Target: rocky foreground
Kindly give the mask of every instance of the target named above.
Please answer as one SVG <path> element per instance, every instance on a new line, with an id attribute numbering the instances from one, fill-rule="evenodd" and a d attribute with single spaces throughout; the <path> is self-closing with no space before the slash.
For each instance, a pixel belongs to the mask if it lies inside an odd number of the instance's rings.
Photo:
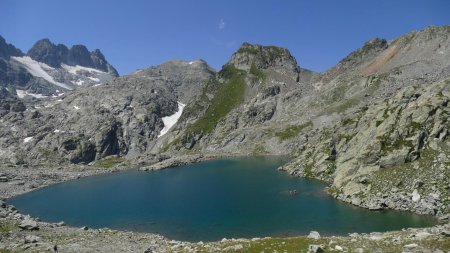
<path id="1" fill-rule="evenodd" d="M 0 215 L 0 252 L 7 252 L 360 252 L 450 252 L 450 224 L 441 225 L 430 228 L 416 229 L 406 229 L 401 231 L 381 233 L 359 234 L 355 233 L 345 237 L 321 237 L 318 233 L 313 231 L 307 236 L 282 238 L 223 239 L 219 242 L 202 242 L 192 243 L 169 240 L 159 235 L 154 234 L 118 231 L 109 229 L 91 229 L 87 227 L 77 228 L 65 226 L 64 222 L 54 223 L 41 222 L 26 215 L 22 215 L 13 207 L 1 202 Z"/>

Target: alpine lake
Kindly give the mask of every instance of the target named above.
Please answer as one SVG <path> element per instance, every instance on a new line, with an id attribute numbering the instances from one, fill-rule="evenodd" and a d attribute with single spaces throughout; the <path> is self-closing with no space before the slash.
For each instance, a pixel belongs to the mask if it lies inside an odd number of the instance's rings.
<path id="1" fill-rule="evenodd" d="M 294 177 L 276 170 L 287 160 L 279 157 L 247 157 L 215 160 L 157 171 L 147 172 L 132 170 L 89 177 L 50 186 L 7 200 L 21 212 L 48 222 L 57 222 L 62 221 L 71 226 L 86 226 L 96 228 L 108 227 L 113 229 L 157 233 L 161 234 L 171 239 L 187 241 L 213 241 L 225 238 L 243 238 L 305 235 L 314 230 L 323 235 L 344 235 L 354 232 L 366 232 L 398 230 L 409 227 L 423 227 L 435 224 L 435 219 L 431 217 L 393 211 L 370 211 L 340 202 L 325 193 L 325 185 L 318 181 Z"/>

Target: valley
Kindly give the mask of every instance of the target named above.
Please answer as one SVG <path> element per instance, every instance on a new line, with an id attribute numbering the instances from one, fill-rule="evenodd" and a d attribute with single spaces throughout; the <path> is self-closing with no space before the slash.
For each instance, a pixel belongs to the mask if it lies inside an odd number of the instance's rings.
<path id="1" fill-rule="evenodd" d="M 287 48 L 244 43 L 218 72 L 202 60 L 189 61 L 174 60 L 120 77 L 98 49 L 89 53 L 85 46 L 77 45 L 69 49 L 63 45 L 55 45 L 47 40 L 38 41 L 26 54 L 0 39 L 0 197 L 6 199 L 44 186 L 82 177 L 140 167 L 140 173 L 220 157 L 235 156 L 284 155 L 291 159 L 279 169 L 293 176 L 318 180 L 327 184 L 327 193 L 343 202 L 375 211 L 396 210 L 434 216 L 441 221 L 439 225 L 393 232 L 359 234 L 347 237 L 297 238 L 236 239 L 203 244 L 174 242 L 156 235 L 101 229 L 90 229 L 80 235 L 75 228 L 40 222 L 38 250 L 44 250 L 56 244 L 68 251 L 89 252 L 94 247 L 106 252 L 111 245 L 120 245 L 128 249 L 144 250 L 155 247 L 155 252 L 205 252 L 226 251 L 260 252 L 260 247 L 292 250 L 290 245 L 294 242 L 305 253 L 311 245 L 322 245 L 323 250 L 345 248 L 352 252 L 399 251 L 405 247 L 414 252 L 444 252 L 449 250 L 450 188 L 450 60 L 450 26 L 431 26 L 422 30 L 411 32 L 394 40 L 374 39 L 367 42 L 327 71 L 319 73 L 300 67 Z M 2 238 L 6 238 L 6 248 L 18 251 L 32 248 L 33 243 L 21 243 L 22 233 L 30 234 L 34 231 L 18 231 L 17 224 L 31 218 L 10 209 L 5 203 L 2 207 Z M 128 238 L 136 243 L 125 242 Z"/>

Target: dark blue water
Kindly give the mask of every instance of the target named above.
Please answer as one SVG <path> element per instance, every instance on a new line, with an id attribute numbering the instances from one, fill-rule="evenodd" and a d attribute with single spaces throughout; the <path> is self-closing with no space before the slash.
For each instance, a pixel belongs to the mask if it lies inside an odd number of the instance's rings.
<path id="1" fill-rule="evenodd" d="M 281 236 L 306 234 L 313 229 L 323 234 L 345 234 L 351 232 L 365 232 L 393 230 L 408 227 L 419 227 L 432 225 L 435 220 L 429 217 L 397 212 L 374 212 L 341 203 L 323 193 L 324 185 L 315 181 L 292 177 L 275 169 L 284 162 L 279 158 L 256 157 L 211 161 L 154 172 L 141 172 L 133 170 L 111 174 L 90 177 L 48 187 L 8 200 L 21 211 L 50 222 L 64 221 L 72 226 L 107 227 L 117 229 L 160 233 L 172 239 L 194 241 L 205 241 L 242 237 Z M 286 192 L 297 189 L 298 195 L 291 195 Z"/>

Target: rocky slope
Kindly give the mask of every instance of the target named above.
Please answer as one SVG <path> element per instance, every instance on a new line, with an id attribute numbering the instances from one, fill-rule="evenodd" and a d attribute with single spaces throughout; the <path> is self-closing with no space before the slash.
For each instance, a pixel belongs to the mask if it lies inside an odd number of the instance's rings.
<path id="1" fill-rule="evenodd" d="M 449 130 L 450 26 L 428 28 L 388 41 L 381 39 L 371 40 L 324 73 L 316 73 L 300 67 L 287 49 L 244 43 L 217 74 L 203 61 L 188 62 L 176 60 L 109 81 L 102 85 L 76 91 L 33 105 L 24 104 L 5 92 L 0 123 L 0 160 L 5 164 L 51 165 L 69 163 L 98 163 L 112 156 L 120 156 L 109 161 L 116 163 L 124 162 L 141 165 L 183 155 L 215 155 L 276 154 L 291 155 L 293 160 L 283 168 L 294 175 L 318 178 L 330 184 L 330 193 L 342 200 L 371 209 L 389 208 L 438 215 L 449 213 Z M 73 63 L 69 52 L 44 40 L 38 43 L 38 49 L 57 48 L 56 53 L 47 56 L 31 50 L 33 57 L 53 66 Z M 101 61 L 93 60 L 92 53 L 82 64 L 103 69 Z M 167 134 L 161 136 L 161 131 L 169 121 L 176 123 Z M 7 46 L 2 55 L 13 55 L 19 53 L 11 46 Z M 166 119 L 178 113 L 182 116 L 178 119 Z"/>
<path id="2" fill-rule="evenodd" d="M 144 156 L 147 163 L 155 154 L 149 154 L 157 141 L 161 130 L 164 126 L 163 117 L 171 115 L 178 110 L 178 102 L 189 101 L 191 96 L 214 74 L 213 70 L 205 63 L 201 61 L 192 62 L 174 61 L 113 80 L 100 86 L 92 87 L 60 96 L 37 104 L 18 108 L 14 107 L 4 111 L 3 116 L 0 120 L 0 158 L 4 164 L 32 164 L 89 163 L 113 155 L 118 155 L 136 161 L 138 157 Z"/>
<path id="3" fill-rule="evenodd" d="M 83 45 L 75 45 L 68 49 L 65 45 L 61 44 L 55 45 L 47 39 L 43 39 L 36 42 L 30 50 L 25 54 L 10 44 L 6 43 L 5 39 L 0 36 L 0 86 L 6 88 L 11 94 L 16 95 L 20 98 L 31 99 L 31 98 L 44 99 L 51 96 L 58 96 L 70 90 L 97 85 L 108 81 L 119 75 L 114 67 L 107 62 L 101 51 L 97 49 L 91 52 Z"/>
<path id="4" fill-rule="evenodd" d="M 376 39 L 367 42 L 363 47 L 352 53 L 333 68 L 320 74 L 301 69 L 286 49 L 244 44 L 205 89 L 195 102 L 188 104 L 180 122 L 162 147 L 162 151 L 179 154 L 214 153 L 262 154 L 289 154 L 295 158 L 284 169 L 295 175 L 317 178 L 331 183 L 330 190 L 336 197 L 359 206 L 375 209 L 389 208 L 431 214 L 449 213 L 450 192 L 448 122 L 449 115 L 450 41 L 450 27 L 430 27 L 421 31 L 409 33 L 392 41 Z M 228 103 L 228 107 L 221 106 Z"/>

